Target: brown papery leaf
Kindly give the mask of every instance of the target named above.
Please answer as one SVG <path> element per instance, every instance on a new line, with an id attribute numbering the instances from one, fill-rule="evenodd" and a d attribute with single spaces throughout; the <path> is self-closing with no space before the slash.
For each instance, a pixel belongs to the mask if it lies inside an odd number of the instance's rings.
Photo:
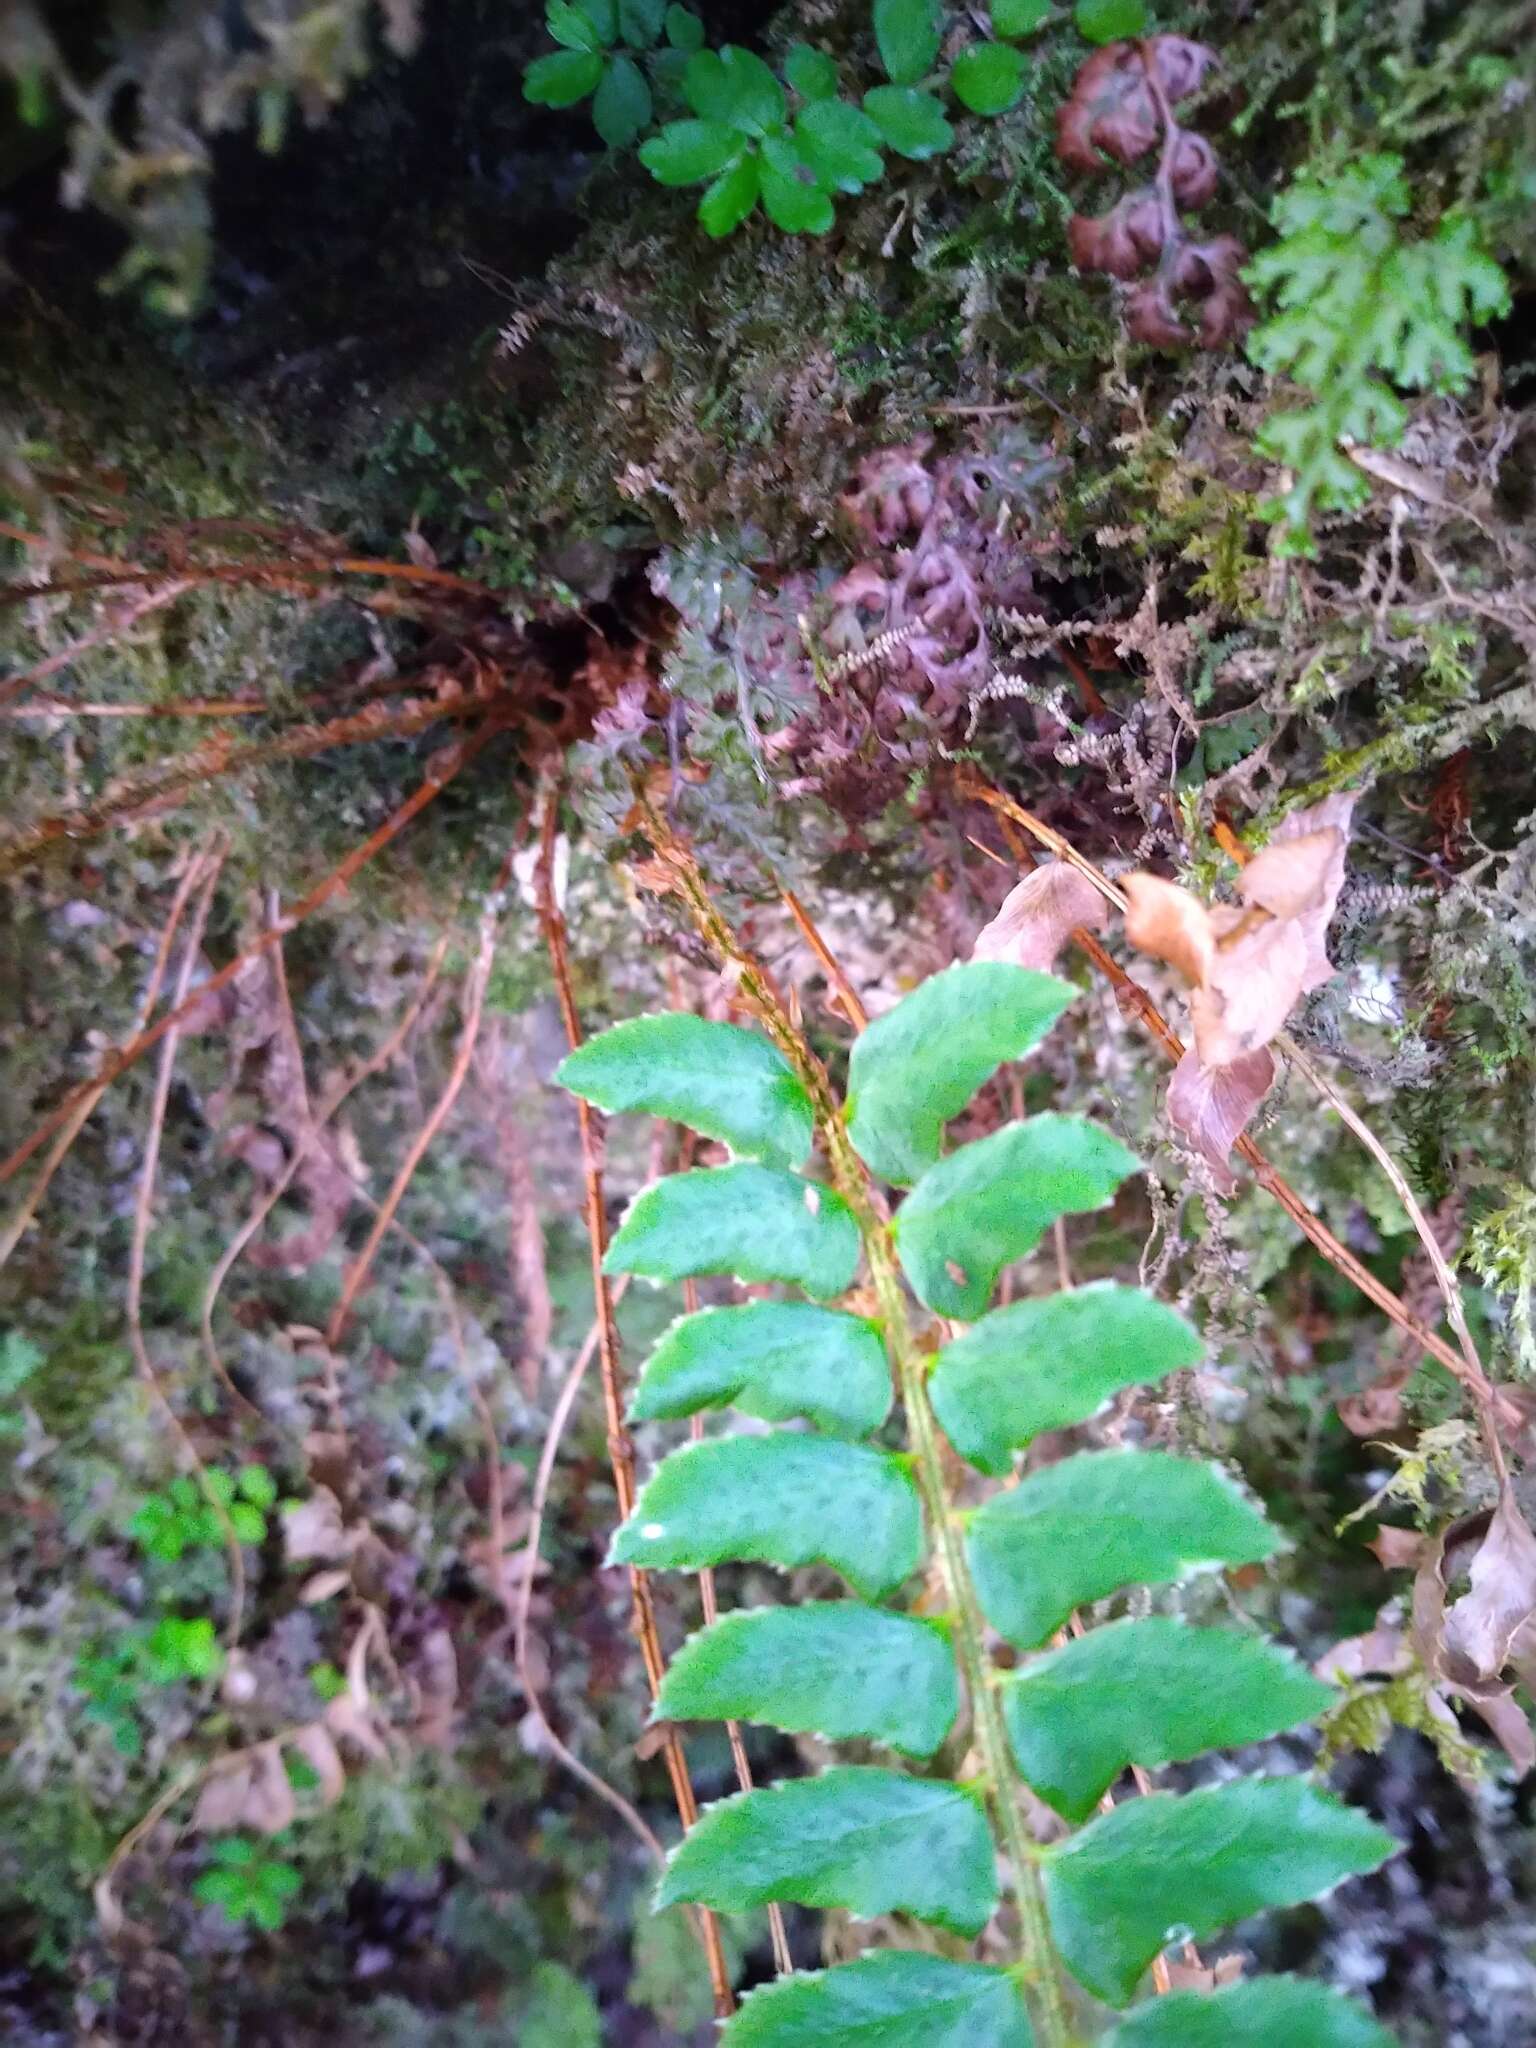
<path id="1" fill-rule="evenodd" d="M 1165 1105 L 1169 1121 L 1211 1165 L 1220 1191 L 1230 1195 L 1238 1184 L 1227 1163 L 1232 1148 L 1276 1078 L 1274 1058 L 1262 1047 L 1224 1066 L 1205 1067 L 1196 1051 L 1187 1051 L 1175 1068 Z"/>
<path id="2" fill-rule="evenodd" d="M 1092 883 L 1070 863 L 1054 860 L 1041 863 L 1013 887 L 995 916 L 978 935 L 971 954 L 972 961 L 1001 961 L 1040 971 L 1050 971 L 1075 926 L 1103 931 L 1108 921 L 1107 904 Z"/>
<path id="3" fill-rule="evenodd" d="M 1237 892 L 1246 903 L 1259 905 L 1279 919 L 1297 918 L 1325 902 L 1331 871 L 1342 845 L 1342 833 L 1331 827 L 1273 841 L 1253 858 L 1237 877 Z"/>
<path id="4" fill-rule="evenodd" d="M 1375 1555 L 1384 1569 L 1417 1569 L 1423 1562 L 1431 1546 L 1429 1540 L 1420 1532 L 1383 1524 L 1378 1529 L 1376 1535 L 1366 1547 Z"/>
<path id="5" fill-rule="evenodd" d="M 333 1736 L 323 1722 L 316 1721 L 301 1729 L 290 1741 L 289 1746 L 299 1753 L 315 1773 L 318 1781 L 317 1790 L 322 1805 L 329 1807 L 338 1801 L 345 1787 L 345 1771 Z"/>
<path id="6" fill-rule="evenodd" d="M 241 1817 L 241 1823 L 267 1835 L 276 1835 L 292 1823 L 296 1815 L 296 1800 L 279 1745 L 275 1742 L 263 1743 L 253 1756 L 251 1778 Z"/>
<path id="7" fill-rule="evenodd" d="M 1470 1691 L 1498 1684 L 1517 1633 L 1536 1611 L 1536 1539 L 1521 1513 L 1507 1484 L 1469 1569 L 1470 1590 L 1444 1612 L 1440 1666 L 1453 1683 Z"/>
<path id="8" fill-rule="evenodd" d="M 252 1784 L 252 1766 L 247 1760 L 210 1775 L 202 1787 L 192 1818 L 193 1829 L 205 1832 L 222 1832 L 241 1826 L 244 1820 L 246 1800 Z"/>
<path id="9" fill-rule="evenodd" d="M 1197 1049 L 1205 1066 L 1230 1066 L 1268 1044 L 1283 1027 L 1305 988 L 1309 954 L 1306 937 L 1296 921 L 1275 919 L 1261 911 L 1241 912 L 1219 904 L 1209 915 L 1217 939 L 1204 985 L 1191 995 L 1191 1012 Z"/>
<path id="10" fill-rule="evenodd" d="M 1181 886 L 1150 874 L 1134 873 L 1124 877 L 1121 885 L 1128 899 L 1125 921 L 1126 935 L 1133 945 L 1170 963 L 1192 986 L 1200 986 L 1206 979 L 1214 953 L 1215 935 L 1207 907 Z"/>
<path id="11" fill-rule="evenodd" d="M 283 1511 L 282 1524 L 285 1554 L 290 1562 L 317 1560 L 329 1562 L 349 1557 L 357 1545 L 358 1535 L 344 1528 L 340 1502 L 328 1487 L 317 1485 L 307 1499 Z"/>

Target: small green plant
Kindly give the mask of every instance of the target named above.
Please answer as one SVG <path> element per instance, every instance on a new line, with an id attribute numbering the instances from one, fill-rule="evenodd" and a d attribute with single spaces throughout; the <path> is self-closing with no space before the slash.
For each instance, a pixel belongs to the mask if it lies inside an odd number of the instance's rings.
<path id="1" fill-rule="evenodd" d="M 838 66 L 828 54 L 803 42 L 789 48 L 779 77 L 761 57 L 737 45 L 706 49 L 697 16 L 650 0 L 548 0 L 545 20 L 563 50 L 535 60 L 525 75 L 525 95 L 537 103 L 566 107 L 592 95 L 594 120 L 603 139 L 618 148 L 638 139 L 653 118 L 653 83 L 681 96 L 688 115 L 669 120 L 639 148 L 640 160 L 658 182 L 670 186 L 706 185 L 697 216 L 710 236 L 725 237 L 760 208 L 773 224 L 789 233 L 823 233 L 834 224 L 836 196 L 857 194 L 885 175 L 884 150 L 915 162 L 941 155 L 955 140 L 942 91 L 973 114 L 997 116 L 1017 103 L 1024 91 L 1028 62 L 1015 43 L 1039 29 L 1053 12 L 1048 0 L 993 0 L 990 39 L 968 43 L 947 66 L 941 58 L 950 11 L 937 0 L 872 0 L 872 29 L 887 82 L 846 97 Z M 1146 22 L 1143 0 L 1078 0 L 1074 18 L 1080 32 L 1096 43 L 1138 33 Z"/>
<path id="2" fill-rule="evenodd" d="M 128 1629 L 82 1656 L 75 1667 L 74 1682 L 87 1698 L 86 1717 L 105 1725 L 117 1750 L 125 1756 L 139 1756 L 143 1747 L 140 1715 L 145 1687 L 214 1678 L 223 1667 L 224 1655 L 210 1618 L 165 1616 L 154 1624 Z"/>
<path id="3" fill-rule="evenodd" d="M 666 0 L 546 0 L 546 27 L 562 49 L 534 60 L 525 73 L 524 92 L 530 102 L 563 109 L 591 97 L 593 120 L 602 140 L 615 149 L 632 143 L 652 121 L 655 92 L 674 96 L 688 58 L 703 46 L 703 27 L 695 14 Z"/>
<path id="4" fill-rule="evenodd" d="M 0 1443 L 19 1440 L 25 1434 L 22 1416 L 9 1411 L 27 1383 L 45 1362 L 45 1352 L 20 1331 L 11 1329 L 0 1338 Z"/>
<path id="5" fill-rule="evenodd" d="M 284 1924 L 288 1906 L 301 1887 L 300 1873 L 294 1865 L 270 1854 L 268 1846 L 241 1835 L 216 1839 L 209 1848 L 210 1866 L 194 1880 L 193 1895 L 203 1904 L 218 1905 L 231 1922 L 250 1921 L 267 1931 L 278 1931 Z"/>
<path id="6" fill-rule="evenodd" d="M 693 1571 L 735 1560 L 836 1571 L 852 1596 L 726 1613 L 687 1640 L 660 1685 L 658 1720 L 737 1720 L 880 1746 L 895 1763 L 840 1765 L 711 1805 L 670 1856 L 655 1902 L 740 1912 L 774 1901 L 918 1919 L 959 1941 L 977 1937 L 998 1906 L 999 1853 L 1012 1881 L 1023 1955 L 1014 1969 L 897 1948 L 754 1990 L 722 2031 L 724 2048 L 822 2048 L 877 2035 L 884 2048 L 1031 2048 L 1110 2038 L 1118 2048 L 1286 2042 L 1289 2048 L 1389 2048 L 1390 2038 L 1356 2007 L 1322 1987 L 1282 1977 L 1133 2004 L 1148 1971 L 1169 1942 L 1206 1938 L 1264 1908 L 1292 1905 L 1386 1860 L 1394 1840 L 1306 1777 L 1248 1777 L 1102 1802 L 1125 1776 L 1265 1739 L 1323 1714 L 1339 1695 L 1258 1634 L 1191 1624 L 1145 1605 L 1066 1640 L 1067 1625 L 1120 1595 L 1270 1558 L 1282 1540 L 1257 1506 L 1219 1466 L 1151 1449 L 1080 1451 L 1016 1476 L 1016 1455 L 1046 1433 L 1083 1424 L 1116 1394 L 1192 1366 L 1201 1344 L 1183 1319 L 1139 1290 L 1106 1281 L 991 1309 L 998 1278 L 1063 1217 L 1103 1208 L 1138 1163 L 1110 1133 L 1078 1115 L 1042 1113 L 947 1150 L 944 1129 L 1000 1067 L 1037 1046 L 1074 993 L 1053 977 L 990 961 L 940 972 L 866 1029 L 852 1047 L 845 1103 L 674 847 L 694 917 L 774 1036 L 676 1014 L 631 1019 L 572 1053 L 558 1078 L 597 1107 L 676 1119 L 731 1148 L 732 1163 L 673 1174 L 639 1193 L 605 1254 L 605 1270 L 672 1282 L 713 1274 L 795 1289 L 805 1297 L 699 1309 L 674 1323 L 643 1366 L 630 1413 L 656 1422 L 728 1407 L 791 1428 L 707 1437 L 664 1456 L 612 1542 L 612 1563 Z M 964 1512 L 951 1501 L 940 1432 L 978 1474 L 1017 1481 Z M 933 1767 L 965 1716 L 979 1768 L 960 1784 Z M 1063 1838 L 1043 1846 L 1024 1825 L 1021 1780 L 1057 1814 Z M 904 1410 L 907 1450 L 881 1447 L 895 1394 Z M 911 1598 L 938 1569 L 944 1605 Z M 829 1180 L 801 1172 L 818 1138 Z M 1010 1669 L 995 1666 L 987 1631 L 1009 1645 Z M 900 1192 L 893 1222 L 876 1182 Z M 868 1291 L 844 1307 L 864 1268 Z"/>
<path id="7" fill-rule="evenodd" d="M 1477 222 L 1468 214 L 1447 214 L 1431 234 L 1414 240 L 1402 232 L 1412 201 L 1399 156 L 1380 154 L 1361 157 L 1330 177 L 1303 174 L 1276 200 L 1272 217 L 1281 238 L 1250 261 L 1244 278 L 1275 310 L 1248 335 L 1247 353 L 1264 370 L 1290 378 L 1312 396 L 1309 405 L 1271 415 L 1258 436 L 1258 447 L 1293 472 L 1288 487 L 1266 510 L 1284 525 L 1284 545 L 1292 552 L 1308 552 L 1311 514 L 1349 508 L 1367 496 L 1368 480 L 1346 454 L 1350 443 L 1389 449 L 1401 440 L 1408 411 L 1393 386 L 1451 394 L 1467 387 L 1475 365 L 1464 329 L 1507 312 L 1510 292 L 1502 270 L 1483 247 Z"/>
<path id="8" fill-rule="evenodd" d="M 217 1468 L 207 1470 L 201 1487 L 188 1475 L 178 1475 L 163 1492 L 147 1496 L 130 1522 L 130 1533 L 149 1556 L 176 1563 L 188 1550 L 221 1548 L 225 1540 L 224 1517 L 242 1544 L 260 1544 L 267 1535 L 267 1513 L 277 1501 L 277 1485 L 264 1465 L 245 1465 L 234 1478 Z"/>

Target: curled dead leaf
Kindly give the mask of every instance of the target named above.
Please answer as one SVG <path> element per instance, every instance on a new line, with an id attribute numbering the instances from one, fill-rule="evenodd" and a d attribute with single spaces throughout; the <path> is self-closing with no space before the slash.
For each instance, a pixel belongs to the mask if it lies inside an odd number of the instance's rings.
<path id="1" fill-rule="evenodd" d="M 1233 1146 L 1273 1083 L 1276 1063 L 1266 1047 L 1221 1066 L 1205 1067 L 1195 1051 L 1186 1051 L 1174 1070 L 1165 1105 L 1169 1121 L 1210 1165 L 1219 1191 L 1231 1195 L 1238 1183 L 1227 1162 Z"/>
<path id="2" fill-rule="evenodd" d="M 279 1744 L 274 1741 L 262 1744 L 253 1754 L 251 1777 L 241 1818 L 241 1823 L 267 1835 L 278 1834 L 291 1824 L 296 1815 L 296 1799 Z"/>
<path id="3" fill-rule="evenodd" d="M 358 1532 L 349 1532 L 344 1525 L 340 1503 L 336 1495 L 326 1486 L 316 1485 L 307 1499 L 283 1509 L 282 1524 L 285 1554 L 290 1563 L 314 1560 L 329 1562 L 350 1557 L 359 1539 Z"/>
<path id="4" fill-rule="evenodd" d="M 1312 1667 L 1315 1675 L 1325 1682 L 1346 1685 L 1366 1677 L 1389 1677 L 1401 1675 L 1413 1667 L 1412 1652 L 1405 1629 L 1398 1618 L 1397 1602 L 1392 1602 L 1381 1609 L 1371 1631 L 1337 1642 L 1317 1660 Z"/>
<path id="5" fill-rule="evenodd" d="M 1414 1623 L 1424 1665 L 1474 1701 L 1499 1696 L 1510 1689 L 1503 1677 L 1516 1637 L 1536 1613 L 1536 1540 L 1506 1484 L 1495 1509 L 1454 1523 L 1418 1570 L 1414 1596 Z M 1469 1583 L 1467 1591 L 1448 1605 L 1448 1595 L 1464 1569 Z"/>
<path id="6" fill-rule="evenodd" d="M 1375 1555 L 1384 1569 L 1417 1569 L 1423 1563 L 1430 1548 L 1430 1539 L 1419 1532 L 1384 1524 L 1378 1528 L 1375 1536 L 1366 1547 Z"/>
<path id="7" fill-rule="evenodd" d="M 1127 937 L 1140 949 L 1168 961 L 1188 983 L 1195 1049 L 1180 1062 L 1169 1095 L 1169 1117 L 1229 1181 L 1227 1154 L 1273 1081 L 1273 1062 L 1266 1049 L 1302 997 L 1326 981 L 1334 971 L 1326 950 L 1326 933 L 1344 878 L 1347 827 L 1354 798 L 1345 794 L 1291 815 L 1280 823 L 1269 845 L 1242 870 L 1237 882 L 1241 903 L 1207 906 L 1177 884 L 1143 873 L 1125 877 Z"/>
<path id="8" fill-rule="evenodd" d="M 1211 1993 L 1240 1980 L 1243 1973 L 1243 1955 L 1239 1952 L 1220 1957 L 1211 1967 L 1169 1958 L 1166 1965 L 1169 1991 L 1189 1990 L 1204 1993 Z"/>
<path id="9" fill-rule="evenodd" d="M 227 1768 L 216 1771 L 207 1778 L 200 1792 L 192 1817 L 192 1827 L 197 1830 L 210 1833 L 230 1830 L 243 1825 L 245 1805 L 252 1781 L 252 1765 L 243 1760 Z"/>
<path id="10" fill-rule="evenodd" d="M 972 949 L 972 961 L 1001 961 L 1040 971 L 1050 971 L 1074 927 L 1103 930 L 1108 922 L 1106 905 L 1097 888 L 1070 863 L 1052 860 L 1039 864 L 1012 889 L 991 921 L 981 930 Z"/>
<path id="11" fill-rule="evenodd" d="M 349 1567 L 332 1567 L 311 1576 L 300 1589 L 299 1597 L 302 1603 L 307 1605 L 318 1604 L 344 1590 L 351 1584 L 352 1574 Z"/>
<path id="12" fill-rule="evenodd" d="M 1214 951 L 1215 939 L 1207 907 L 1182 887 L 1158 876 L 1137 872 L 1125 876 L 1121 884 L 1128 901 L 1125 919 L 1126 935 L 1133 945 L 1166 961 L 1195 987 L 1206 981 Z"/>
<path id="13" fill-rule="evenodd" d="M 289 1746 L 297 1752 L 314 1772 L 318 1781 L 316 1790 L 322 1805 L 328 1807 L 336 1803 L 345 1788 L 345 1771 L 332 1733 L 321 1720 L 300 1729 L 290 1740 Z"/>

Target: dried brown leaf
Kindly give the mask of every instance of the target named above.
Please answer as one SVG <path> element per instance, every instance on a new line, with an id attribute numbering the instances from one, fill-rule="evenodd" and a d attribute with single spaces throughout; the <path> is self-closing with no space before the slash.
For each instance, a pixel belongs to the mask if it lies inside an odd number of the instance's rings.
<path id="1" fill-rule="evenodd" d="M 1181 886 L 1147 873 L 1133 873 L 1124 877 L 1121 885 L 1128 900 L 1125 923 L 1127 937 L 1134 946 L 1168 962 L 1193 986 L 1199 987 L 1207 978 L 1215 947 L 1215 935 L 1207 907 Z"/>
<path id="2" fill-rule="evenodd" d="M 316 1789 L 322 1805 L 328 1807 L 336 1803 L 345 1788 L 345 1770 L 333 1736 L 323 1721 L 316 1721 L 298 1731 L 290 1740 L 289 1746 L 299 1754 L 315 1773 L 318 1781 Z"/>
<path id="3" fill-rule="evenodd" d="M 1508 1661 L 1515 1636 L 1536 1612 L 1536 1539 L 1506 1486 L 1469 1568 L 1470 1590 L 1445 1610 L 1441 1633 L 1439 1669 L 1457 1686 L 1476 1696 L 1478 1688 L 1496 1684 Z"/>
<path id="4" fill-rule="evenodd" d="M 275 1742 L 263 1743 L 253 1755 L 251 1777 L 239 1823 L 268 1835 L 275 1835 L 291 1824 L 296 1815 L 296 1800 L 279 1745 Z"/>
<path id="5" fill-rule="evenodd" d="M 236 1828 L 244 1824 L 246 1803 L 251 1788 L 253 1772 L 251 1762 L 244 1761 L 209 1776 L 202 1787 L 192 1817 L 192 1827 L 203 1832 L 220 1832 Z"/>
<path id="6" fill-rule="evenodd" d="M 1419 1569 L 1430 1548 L 1430 1539 L 1419 1532 L 1385 1524 L 1379 1527 L 1375 1536 L 1366 1547 L 1375 1555 L 1384 1569 Z"/>
<path id="7" fill-rule="evenodd" d="M 1396 1608 L 1394 1603 L 1382 1609 L 1372 1629 L 1366 1633 L 1342 1640 L 1331 1647 L 1312 1665 L 1315 1675 L 1326 1682 L 1344 1685 L 1366 1677 L 1388 1677 L 1401 1675 L 1412 1668 L 1413 1658 L 1406 1631 L 1393 1617 Z"/>
<path id="8" fill-rule="evenodd" d="M 1092 883 L 1070 863 L 1052 860 L 1039 864 L 1010 891 L 996 915 L 978 935 L 970 955 L 974 961 L 1001 961 L 1040 971 L 1050 971 L 1075 926 L 1102 931 L 1108 922 L 1107 904 Z"/>
<path id="9" fill-rule="evenodd" d="M 290 1562 L 317 1560 L 329 1562 L 350 1557 L 358 1540 L 358 1532 L 349 1532 L 344 1526 L 340 1502 L 328 1486 L 316 1485 L 307 1499 L 283 1510 L 282 1523 L 285 1554 Z"/>
<path id="10" fill-rule="evenodd" d="M 1211 1165 L 1220 1191 L 1230 1195 L 1238 1184 L 1227 1163 L 1232 1147 L 1272 1085 L 1275 1075 L 1274 1058 L 1263 1046 L 1223 1066 L 1205 1067 L 1197 1051 L 1186 1051 L 1174 1071 L 1165 1104 L 1168 1120 Z"/>
<path id="11" fill-rule="evenodd" d="M 351 1584 L 352 1574 L 350 1567 L 334 1567 L 315 1574 L 305 1581 L 298 1596 L 303 1604 L 314 1605 L 333 1597 Z"/>

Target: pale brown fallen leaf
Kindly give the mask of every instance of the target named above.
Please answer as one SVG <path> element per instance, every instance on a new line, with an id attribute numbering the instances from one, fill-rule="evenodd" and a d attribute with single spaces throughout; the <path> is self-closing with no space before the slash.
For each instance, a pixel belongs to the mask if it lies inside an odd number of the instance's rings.
<path id="1" fill-rule="evenodd" d="M 1474 1695 L 1480 1687 L 1498 1686 L 1516 1634 L 1536 1611 L 1536 1539 L 1515 1503 L 1511 1488 L 1506 1485 L 1468 1569 L 1470 1589 L 1445 1610 L 1439 1637 L 1439 1667 L 1454 1684 Z M 1425 1565 L 1445 1585 L 1446 1555 Z"/>
<path id="2" fill-rule="evenodd" d="M 1215 940 L 1207 907 L 1181 886 L 1158 876 L 1139 872 L 1124 876 L 1121 885 L 1127 898 L 1125 925 L 1127 937 L 1135 947 L 1167 961 L 1193 986 L 1200 986 L 1208 976 Z"/>
<path id="3" fill-rule="evenodd" d="M 323 1806 L 333 1805 L 340 1797 L 345 1787 L 345 1771 L 333 1736 L 323 1722 L 317 1721 L 299 1730 L 289 1744 L 315 1772 L 318 1782 L 316 1790 Z"/>
<path id="4" fill-rule="evenodd" d="M 1404 1627 L 1394 1619 L 1395 1603 L 1390 1603 L 1379 1612 L 1372 1630 L 1337 1642 L 1317 1660 L 1312 1667 L 1315 1675 L 1326 1682 L 1344 1685 L 1368 1676 L 1386 1677 L 1399 1675 L 1412 1668 L 1412 1655 Z"/>
<path id="5" fill-rule="evenodd" d="M 263 1743 L 253 1755 L 251 1777 L 241 1816 L 241 1823 L 269 1836 L 282 1832 L 296 1817 L 296 1799 L 279 1744 L 275 1742 Z"/>
<path id="6" fill-rule="evenodd" d="M 192 1828 L 205 1832 L 219 1832 L 237 1828 L 243 1824 L 245 1805 L 252 1781 L 252 1768 L 248 1761 L 216 1772 L 204 1782 L 192 1816 Z"/>
<path id="7" fill-rule="evenodd" d="M 285 1554 L 290 1562 L 314 1561 L 331 1562 L 350 1557 L 358 1542 L 358 1533 L 346 1531 L 339 1501 L 328 1487 L 316 1485 L 307 1499 L 283 1510 L 282 1523 Z"/>
<path id="8" fill-rule="evenodd" d="M 1103 931 L 1108 921 L 1107 905 L 1095 886 L 1071 864 L 1054 860 L 1041 863 L 1013 887 L 997 913 L 976 938 L 971 957 L 975 961 L 1000 961 L 1043 972 L 1052 969 L 1074 926 Z"/>
<path id="9" fill-rule="evenodd" d="M 1205 1067 L 1195 1052 L 1187 1050 L 1175 1068 L 1164 1107 L 1170 1122 L 1210 1164 L 1219 1190 L 1231 1194 L 1238 1183 L 1226 1162 L 1232 1147 L 1273 1083 L 1276 1063 L 1266 1047 L 1223 1066 Z"/>
<path id="10" fill-rule="evenodd" d="M 1376 1535 L 1367 1546 L 1385 1569 L 1417 1569 L 1424 1559 L 1430 1546 L 1430 1539 L 1418 1532 L 1384 1524 L 1378 1528 Z"/>
<path id="11" fill-rule="evenodd" d="M 1194 1046 L 1176 1071 L 1168 1103 L 1170 1118 L 1221 1174 L 1224 1193 L 1235 1187 L 1225 1163 L 1229 1152 L 1274 1080 L 1269 1044 L 1281 1032 L 1297 1003 L 1334 973 L 1326 951 L 1326 932 L 1344 879 L 1348 824 L 1355 798 L 1345 793 L 1282 819 L 1269 844 L 1242 869 L 1236 881 L 1239 903 L 1208 906 L 1179 885 L 1152 875 L 1125 876 L 1127 936 L 1135 946 L 1169 962 L 1189 984 Z"/>
<path id="12" fill-rule="evenodd" d="M 302 1603 L 307 1605 L 318 1604 L 340 1592 L 351 1584 L 352 1574 L 349 1567 L 333 1567 L 315 1574 L 304 1583 L 300 1590 L 299 1597 Z"/>
<path id="13" fill-rule="evenodd" d="M 1209 1994 L 1241 1979 L 1243 1972 L 1243 1957 L 1240 1952 L 1220 1957 L 1211 1967 L 1168 1958 L 1167 1967 L 1169 1991 L 1186 1990 Z"/>

